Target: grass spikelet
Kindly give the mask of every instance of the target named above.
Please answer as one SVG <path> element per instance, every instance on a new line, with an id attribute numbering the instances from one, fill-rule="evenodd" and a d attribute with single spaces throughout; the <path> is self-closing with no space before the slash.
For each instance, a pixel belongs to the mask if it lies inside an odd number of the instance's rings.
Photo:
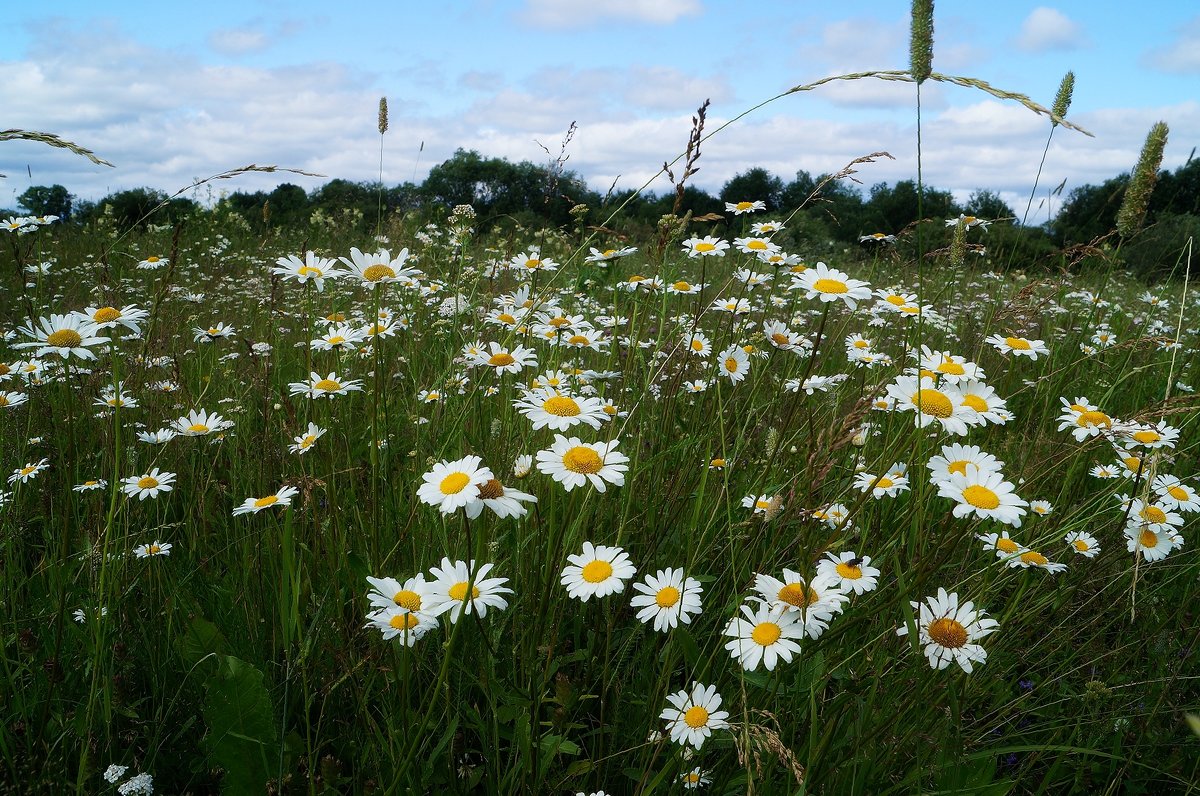
<path id="1" fill-rule="evenodd" d="M 1133 172 L 1116 220 L 1116 229 L 1123 238 L 1129 238 L 1138 232 L 1142 225 L 1150 198 L 1158 179 L 1158 173 L 1169 131 L 1168 125 L 1161 121 L 1152 126 L 1144 144 L 1137 164 Z"/>
<path id="2" fill-rule="evenodd" d="M 916 83 L 921 84 L 931 76 L 933 48 L 933 0 L 913 0 L 911 16 L 910 73 Z"/>
<path id="3" fill-rule="evenodd" d="M 1071 103 L 1073 94 L 1075 79 L 1073 71 L 1068 71 L 1064 76 L 1061 82 L 1052 107 L 1052 125 L 1057 126 L 1060 120 L 1065 117 Z"/>

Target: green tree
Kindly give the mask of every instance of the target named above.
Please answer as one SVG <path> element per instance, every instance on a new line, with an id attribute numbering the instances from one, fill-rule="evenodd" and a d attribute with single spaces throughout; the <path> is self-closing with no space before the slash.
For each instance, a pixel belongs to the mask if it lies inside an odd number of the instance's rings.
<path id="1" fill-rule="evenodd" d="M 764 167 L 754 167 L 745 172 L 740 173 L 725 183 L 719 194 L 720 201 L 735 204 L 742 201 L 765 201 L 767 212 L 776 212 L 781 208 L 784 191 L 783 179 L 769 173 Z"/>
<path id="2" fill-rule="evenodd" d="M 56 184 L 51 186 L 32 186 L 24 191 L 18 198 L 18 203 L 34 216 L 56 215 L 63 219 L 69 218 L 71 213 L 74 199 L 64 186 Z"/>
<path id="3" fill-rule="evenodd" d="M 1012 218 L 1016 217 L 1014 210 L 994 191 L 979 188 L 970 195 L 964 207 L 964 211 L 979 218 L 991 220 L 1002 218 Z"/>

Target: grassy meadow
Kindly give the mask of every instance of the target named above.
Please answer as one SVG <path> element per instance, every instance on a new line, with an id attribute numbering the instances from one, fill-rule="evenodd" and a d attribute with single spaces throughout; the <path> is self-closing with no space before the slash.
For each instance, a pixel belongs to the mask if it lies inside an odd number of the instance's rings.
<path id="1" fill-rule="evenodd" d="M 765 214 L 750 195 L 717 219 L 666 217 L 652 234 L 622 234 L 619 208 L 576 208 L 574 227 L 540 229 L 500 223 L 485 231 L 469 206 L 257 231 L 219 203 L 182 223 L 135 230 L 14 220 L 0 251 L 0 651 L 0 781 L 9 793 L 700 793 L 813 794 L 1191 793 L 1200 790 L 1200 744 L 1188 718 L 1200 711 L 1200 573 L 1194 536 L 1200 323 L 1186 240 L 1172 280 L 1147 285 L 1124 271 L 1119 238 L 1033 271 L 1019 249 L 988 246 L 996 219 L 934 218 L 845 250 L 795 234 L 788 210 Z"/>

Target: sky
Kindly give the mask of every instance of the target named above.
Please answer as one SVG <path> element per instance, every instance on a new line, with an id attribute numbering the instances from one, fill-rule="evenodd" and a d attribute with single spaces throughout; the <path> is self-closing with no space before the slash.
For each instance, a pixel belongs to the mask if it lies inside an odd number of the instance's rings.
<path id="1" fill-rule="evenodd" d="M 334 177 L 368 182 L 379 178 L 378 100 L 388 97 L 391 124 L 382 141 L 384 182 L 417 181 L 460 148 L 517 161 L 547 162 L 574 121 L 567 164 L 597 190 L 639 188 L 685 148 L 694 110 L 709 98 L 708 131 L 789 88 L 838 73 L 908 68 L 908 0 L 861 0 L 851 3 L 769 0 L 473 0 L 422 3 L 404 0 L 333 4 L 308 0 L 207 0 L 203 3 L 60 0 L 53 4 L 19 3 L 6 7 L 0 33 L 0 127 L 52 132 L 92 149 L 115 167 L 100 167 L 61 149 L 0 140 L 0 207 L 16 207 L 16 197 L 31 185 L 61 184 L 81 198 L 96 199 L 114 190 L 145 186 L 173 193 L 203 178 L 251 163 L 312 171 L 325 177 L 247 175 L 215 184 L 193 197 L 209 201 L 221 191 L 268 189 L 285 180 L 311 189 Z M 1200 3 L 1142 0 L 1135 7 L 1085 0 L 985 3 L 943 0 L 935 4 L 934 71 L 981 79 L 1050 106 L 1063 74 L 1073 69 L 1077 84 L 1068 119 L 1094 134 L 1092 138 L 1060 127 L 1053 133 L 1037 199 L 1066 179 L 1066 190 L 1131 170 L 1150 125 L 1162 119 L 1172 128 L 1163 167 L 1181 166 L 1200 139 Z M 826 174 L 869 152 L 886 151 L 896 158 L 863 165 L 855 176 L 865 186 L 916 177 L 915 86 L 862 79 L 785 96 L 751 112 L 705 142 L 693 184 L 715 193 L 737 173 L 759 165 L 789 181 L 798 170 Z M 1018 104 L 954 85 L 926 83 L 922 90 L 922 168 L 927 184 L 953 191 L 960 202 L 977 187 L 998 191 L 1014 208 L 1025 208 L 1050 130 L 1050 122 Z M 669 188 L 662 176 L 649 189 Z"/>

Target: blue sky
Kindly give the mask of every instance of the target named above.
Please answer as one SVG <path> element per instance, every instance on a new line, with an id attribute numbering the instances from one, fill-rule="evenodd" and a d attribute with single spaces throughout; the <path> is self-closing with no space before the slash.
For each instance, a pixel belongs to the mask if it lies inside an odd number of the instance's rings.
<path id="1" fill-rule="evenodd" d="M 96 3 L 67 0 L 50 6 L 23 3 L 6 9 L 0 36 L 0 106 L 6 110 L 3 126 L 53 131 L 94 149 L 117 166 L 104 170 L 63 152 L 23 143 L 0 144 L 0 207 L 31 184 L 61 183 L 85 198 L 143 184 L 173 192 L 196 179 L 249 163 L 272 164 L 357 180 L 374 179 L 378 169 L 377 100 L 386 94 L 393 114 L 385 143 L 385 181 L 417 179 L 459 147 L 516 160 L 545 160 L 538 141 L 554 151 L 571 121 L 579 125 L 568 163 L 598 189 L 639 186 L 686 143 L 690 114 L 711 97 L 710 127 L 789 87 L 836 73 L 907 66 L 908 2 L 877 0 L 850 3 L 695 0 L 489 0 L 436 4 L 407 2 L 343 4 L 272 0 Z M 1043 182 L 1093 183 L 1131 167 L 1149 124 L 1164 118 L 1173 128 L 1165 164 L 1182 164 L 1200 136 L 1200 47 L 1200 5 L 1154 0 L 1129 8 L 1080 1 L 979 3 L 943 0 L 936 5 L 934 69 L 979 78 L 1049 104 L 1064 72 L 1074 69 L 1078 85 L 1069 118 L 1097 134 L 1095 139 L 1057 130 Z M 788 179 L 799 170 L 831 172 L 858 155 L 885 149 L 897 159 L 863 167 L 858 176 L 866 185 L 911 177 L 916 167 L 912 85 L 860 81 L 787 97 L 754 113 L 706 142 L 695 183 L 712 191 L 744 169 L 760 164 Z M 924 167 L 931 183 L 964 196 L 977 186 L 997 189 L 1012 201 L 1029 193 L 1049 124 L 1020 107 L 960 87 L 926 85 Z M 269 187 L 279 180 L 264 175 L 221 185 L 224 189 Z M 324 180 L 298 178 L 308 188 Z"/>

